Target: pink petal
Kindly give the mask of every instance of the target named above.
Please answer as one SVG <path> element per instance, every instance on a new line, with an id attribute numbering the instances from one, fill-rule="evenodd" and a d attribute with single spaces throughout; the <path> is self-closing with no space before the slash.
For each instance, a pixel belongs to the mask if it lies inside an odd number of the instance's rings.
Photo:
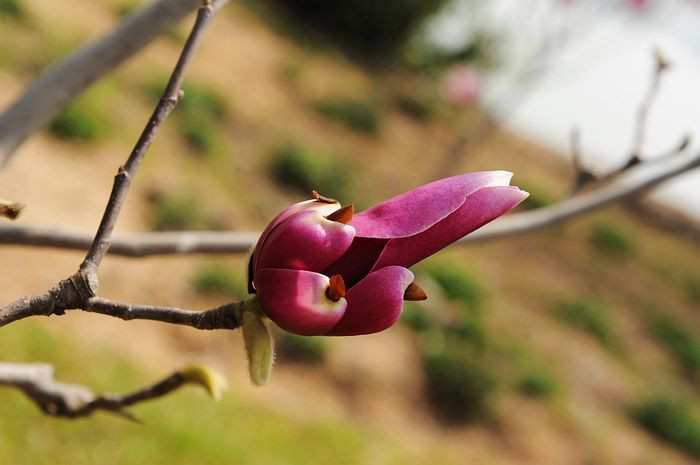
<path id="1" fill-rule="evenodd" d="M 346 298 L 348 302 L 347 310 L 341 320 L 325 335 L 343 336 L 369 334 L 382 331 L 392 326 L 398 319 L 401 313 L 403 305 L 403 296 L 406 289 L 413 280 L 413 273 L 405 268 L 397 266 L 390 266 L 378 270 L 368 275 L 354 286 L 347 291 Z"/>
<path id="2" fill-rule="evenodd" d="M 305 210 L 293 214 L 282 221 L 268 234 L 264 244 L 258 252 L 256 269 L 272 268 L 301 269 L 320 272 L 340 258 L 350 246 L 355 235 L 354 227 L 342 223 L 326 219 L 321 212 L 314 210 Z"/>
<path id="3" fill-rule="evenodd" d="M 336 325 L 346 311 L 347 302 L 344 297 L 335 302 L 329 299 L 326 294 L 330 281 L 327 276 L 317 273 L 302 270 L 262 269 L 255 274 L 255 281 L 261 306 L 266 315 L 280 327 L 286 331 L 302 335 L 319 335 L 324 334 Z"/>
<path id="4" fill-rule="evenodd" d="M 382 238 L 395 238 L 411 236 L 424 231 L 445 218 L 456 210 L 463 204 L 466 197 L 480 189 L 490 186 L 508 186 L 512 173 L 504 171 L 488 171 L 460 175 L 440 180 L 417 188 L 383 202 L 369 209 L 355 215 L 350 224 L 354 226 L 358 237 Z"/>
<path id="5" fill-rule="evenodd" d="M 254 262 L 253 268 L 258 269 L 257 265 L 259 252 L 271 232 L 283 221 L 292 215 L 298 212 L 312 210 L 317 211 L 326 216 L 340 208 L 340 203 L 330 203 L 320 202 L 316 200 L 306 200 L 292 205 L 281 212 L 273 219 L 261 234 L 256 244 L 252 258 Z"/>
<path id="6" fill-rule="evenodd" d="M 516 187 L 508 186 L 504 187 L 485 187 L 468 196 L 459 209 L 449 216 L 423 232 L 414 236 L 394 239 L 390 240 L 372 269 L 376 270 L 391 265 L 409 267 L 435 253 L 443 248 L 505 213 L 520 203 L 528 196 L 527 192 L 521 190 Z"/>

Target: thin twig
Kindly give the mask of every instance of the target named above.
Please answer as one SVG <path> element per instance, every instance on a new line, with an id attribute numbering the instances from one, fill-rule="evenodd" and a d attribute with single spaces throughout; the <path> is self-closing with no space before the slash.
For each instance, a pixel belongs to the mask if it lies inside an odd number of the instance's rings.
<path id="1" fill-rule="evenodd" d="M 120 168 L 115 180 L 109 200 L 93 242 L 83 262 L 80 266 L 81 270 L 96 270 L 110 245 L 111 237 L 115 225 L 133 178 L 149 147 L 158 133 L 161 126 L 182 96 L 181 85 L 184 78 L 184 72 L 192 57 L 197 46 L 201 39 L 204 29 L 213 16 L 214 10 L 209 2 L 199 9 L 196 21 L 160 100 L 124 166 Z"/>
<path id="2" fill-rule="evenodd" d="M 43 363 L 24 364 L 16 363 L 0 363 L 0 385 L 18 388 L 44 412 L 53 416 L 73 419 L 88 416 L 99 410 L 116 414 L 130 420 L 138 421 L 132 414 L 125 409 L 142 402 L 165 396 L 186 384 L 194 382 L 202 385 L 199 380 L 193 381 L 180 371 L 174 373 L 153 384 L 126 394 L 106 394 L 96 395 L 88 388 L 82 385 L 61 383 L 55 380 L 53 366 Z"/>
<path id="3" fill-rule="evenodd" d="M 651 84 L 643 101 L 638 111 L 635 135 L 629 161 L 620 169 L 622 170 L 641 162 L 643 158 L 642 151 L 645 140 L 646 132 L 648 125 L 648 117 L 653 104 L 655 102 L 661 83 L 661 79 L 670 66 L 669 62 L 660 50 L 654 50 L 655 66 Z"/>
<path id="4" fill-rule="evenodd" d="M 110 32 L 79 49 L 50 68 L 28 87 L 24 92 L 0 117 L 0 167 L 5 163 L 19 146 L 32 134 L 46 125 L 70 102 L 96 81 L 142 49 L 153 40 L 171 29 L 188 14 L 201 6 L 202 0 L 158 0 L 151 5 L 131 15 Z M 214 2 L 216 9 L 226 2 L 218 0 Z"/>
<path id="5" fill-rule="evenodd" d="M 609 181 L 617 177 L 631 168 L 643 162 L 642 150 L 645 141 L 649 114 L 658 94 L 663 76 L 671 65 L 660 50 L 656 48 L 654 52 L 655 66 L 651 82 L 646 94 L 638 110 L 632 146 L 629 156 L 620 167 L 604 175 L 597 175 L 585 169 L 582 164 L 582 155 L 580 150 L 578 130 L 572 131 L 572 147 L 574 168 L 576 172 L 573 185 L 569 195 L 572 196 L 584 188 L 596 182 Z M 686 136 L 678 148 L 668 154 L 669 158 L 681 152 L 686 148 L 690 139 Z"/>
<path id="6" fill-rule="evenodd" d="M 570 197 L 574 195 L 589 183 L 595 180 L 595 176 L 588 170 L 584 167 L 582 159 L 582 154 L 580 142 L 580 132 L 577 127 L 571 131 L 570 138 L 572 161 L 575 171 L 574 183 L 569 194 Z"/>
<path id="7" fill-rule="evenodd" d="M 667 161 L 662 168 L 657 168 L 653 163 L 645 162 L 619 176 L 615 182 L 602 185 L 593 190 L 568 198 L 550 206 L 541 208 L 527 212 L 506 216 L 487 225 L 462 239 L 458 243 L 475 242 L 494 239 L 526 233 L 562 222 L 612 203 L 636 196 L 660 184 L 664 181 L 680 174 L 700 167 L 700 154 L 685 154 Z"/>

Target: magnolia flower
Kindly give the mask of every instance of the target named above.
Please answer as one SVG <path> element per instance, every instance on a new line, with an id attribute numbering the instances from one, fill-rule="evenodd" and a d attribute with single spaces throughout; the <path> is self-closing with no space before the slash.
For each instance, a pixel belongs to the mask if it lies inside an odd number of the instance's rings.
<path id="1" fill-rule="evenodd" d="M 279 214 L 262 233 L 249 262 L 249 291 L 256 294 L 263 312 L 284 330 L 303 335 L 355 335 L 379 332 L 392 326 L 400 316 L 404 300 L 423 300 L 427 296 L 414 281 L 414 275 L 408 268 L 513 208 L 527 197 L 527 193 L 509 184 L 512 173 L 500 171 L 465 174 L 444 179 L 422 186 L 354 215 L 352 205 L 342 207 L 337 201 L 315 194 L 315 199 L 292 205 Z"/>

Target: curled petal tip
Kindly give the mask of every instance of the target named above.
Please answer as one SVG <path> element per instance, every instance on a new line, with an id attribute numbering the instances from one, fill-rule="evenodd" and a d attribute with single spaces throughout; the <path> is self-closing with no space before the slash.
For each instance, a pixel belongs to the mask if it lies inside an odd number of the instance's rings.
<path id="1" fill-rule="evenodd" d="M 427 295 L 423 289 L 419 285 L 414 282 L 411 282 L 404 292 L 403 299 L 406 301 L 422 301 L 427 299 Z"/>
<path id="2" fill-rule="evenodd" d="M 346 293 L 346 289 L 344 280 L 340 274 L 337 274 L 330 277 L 328 289 L 326 291 L 326 295 L 331 301 L 336 302 L 345 297 Z"/>
<path id="3" fill-rule="evenodd" d="M 326 217 L 326 219 L 337 222 L 345 224 L 349 224 L 353 218 L 354 210 L 354 204 L 350 204 L 337 210 Z"/>
<path id="4" fill-rule="evenodd" d="M 338 203 L 338 201 L 334 199 L 327 197 L 324 196 L 318 193 L 317 191 L 313 190 L 312 195 L 317 202 L 326 203 L 331 204 Z"/>
<path id="5" fill-rule="evenodd" d="M 497 171 L 493 171 L 491 174 L 491 180 L 482 187 L 489 187 L 506 186 L 510 185 L 510 182 L 514 174 L 512 172 L 504 170 Z"/>

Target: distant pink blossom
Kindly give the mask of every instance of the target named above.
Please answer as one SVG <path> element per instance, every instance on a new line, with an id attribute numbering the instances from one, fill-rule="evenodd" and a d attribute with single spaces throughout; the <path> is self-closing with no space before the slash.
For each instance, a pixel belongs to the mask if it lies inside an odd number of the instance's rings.
<path id="1" fill-rule="evenodd" d="M 405 300 L 423 300 L 426 294 L 413 282 L 415 276 L 408 268 L 510 210 L 527 197 L 527 193 L 509 184 L 512 174 L 501 170 L 460 175 L 430 183 L 385 201 L 354 216 L 352 204 L 342 208 L 336 200 L 321 197 L 292 205 L 279 214 L 263 232 L 257 243 L 249 262 L 249 291 L 256 294 L 264 313 L 284 330 L 303 335 L 331 335 L 342 336 L 374 333 L 387 329 L 398 320 Z"/>
<path id="2" fill-rule="evenodd" d="M 625 3 L 629 6 L 636 9 L 641 10 L 646 9 L 651 4 L 650 0 L 625 0 Z"/>
<path id="3" fill-rule="evenodd" d="M 477 101 L 482 89 L 483 75 L 479 70 L 469 65 L 455 65 L 448 70 L 444 79 L 444 87 L 446 96 L 449 101 L 456 105 L 470 105 Z"/>

